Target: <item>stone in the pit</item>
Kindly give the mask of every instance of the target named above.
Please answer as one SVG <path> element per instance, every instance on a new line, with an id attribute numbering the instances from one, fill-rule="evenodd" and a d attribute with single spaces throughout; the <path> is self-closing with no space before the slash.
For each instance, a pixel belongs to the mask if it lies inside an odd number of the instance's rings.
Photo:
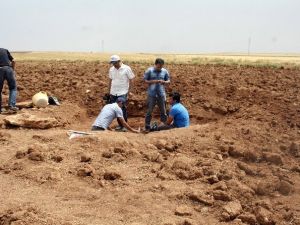
<path id="1" fill-rule="evenodd" d="M 104 179 L 107 180 L 112 180 L 110 181 L 116 180 L 121 178 L 121 174 L 117 172 L 109 171 L 110 172 L 105 172 L 103 176 Z"/>
<path id="2" fill-rule="evenodd" d="M 291 184 L 286 181 L 280 181 L 278 187 L 278 189 L 277 189 L 279 193 L 283 194 L 281 195 L 286 195 L 286 196 L 290 194 L 293 190 L 293 186 Z"/>
<path id="3" fill-rule="evenodd" d="M 191 209 L 186 206 L 181 206 L 177 207 L 175 211 L 175 215 L 180 216 L 191 216 L 192 214 L 192 213 Z"/>
<path id="4" fill-rule="evenodd" d="M 262 207 L 258 207 L 255 211 L 255 215 L 258 223 L 262 225 L 274 225 L 276 224 L 273 218 L 273 214 L 268 210 Z"/>
<path id="5" fill-rule="evenodd" d="M 82 154 L 81 157 L 81 162 L 90 162 L 91 161 L 91 157 L 90 156 L 86 154 Z"/>
<path id="6" fill-rule="evenodd" d="M 227 192 L 220 190 L 214 190 L 216 191 L 212 191 L 214 192 L 212 193 L 215 200 L 226 201 L 231 201 L 232 199 L 232 197 Z"/>
<path id="7" fill-rule="evenodd" d="M 156 147 L 161 150 L 161 149 L 165 149 L 166 145 L 167 147 L 168 142 L 164 139 L 159 139 L 155 144 Z"/>
<path id="8" fill-rule="evenodd" d="M 89 176 L 93 176 L 95 173 L 95 169 L 90 165 L 86 165 L 82 168 L 81 168 L 77 171 L 77 175 L 82 177 Z"/>
<path id="9" fill-rule="evenodd" d="M 296 157 L 299 157 L 300 155 L 300 146 L 294 142 L 290 145 L 289 150 L 290 154 Z"/>
<path id="10" fill-rule="evenodd" d="M 282 165 L 283 163 L 283 161 L 281 155 L 276 153 L 265 152 L 263 155 L 264 160 L 273 164 L 278 165 Z"/>
<path id="11" fill-rule="evenodd" d="M 53 156 L 52 155 L 51 159 L 56 162 L 59 163 L 63 160 L 63 157 L 61 156 L 55 156 L 57 155 Z"/>
<path id="12" fill-rule="evenodd" d="M 19 159 L 24 158 L 26 156 L 26 152 L 18 151 L 16 153 L 16 158 Z"/>
<path id="13" fill-rule="evenodd" d="M 44 161 L 44 157 L 42 153 L 34 151 L 35 152 L 31 152 L 28 156 L 29 159 L 33 161 Z"/>
<path id="14" fill-rule="evenodd" d="M 246 223 L 250 225 L 256 225 L 257 223 L 255 215 L 249 213 L 245 213 L 240 215 L 239 214 L 238 219 L 239 219 L 244 223 Z"/>
<path id="15" fill-rule="evenodd" d="M 21 114 L 11 115 L 4 118 L 4 121 L 7 126 L 12 126 L 28 128 L 39 129 L 46 129 L 59 126 L 59 122 L 54 118 L 48 117 L 39 117 L 35 115 L 33 115 L 26 113 Z"/>
<path id="16" fill-rule="evenodd" d="M 201 192 L 191 192 L 193 193 L 188 193 L 187 195 L 190 200 L 201 203 L 202 204 L 209 206 L 213 205 L 214 201 L 214 199 L 212 197 L 205 194 Z"/>
<path id="17" fill-rule="evenodd" d="M 241 214 L 242 210 L 242 207 L 239 201 L 237 200 L 233 201 L 232 201 L 225 205 L 223 208 L 225 214 L 228 215 L 228 219 L 232 220 L 236 218 L 237 216 Z"/>

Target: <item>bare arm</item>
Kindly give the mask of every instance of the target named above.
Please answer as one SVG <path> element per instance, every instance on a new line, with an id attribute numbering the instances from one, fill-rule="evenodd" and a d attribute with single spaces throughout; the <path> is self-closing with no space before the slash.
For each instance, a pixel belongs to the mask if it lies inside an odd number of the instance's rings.
<path id="1" fill-rule="evenodd" d="M 166 125 L 171 125 L 174 119 L 172 116 L 169 116 L 166 123 L 168 124 Z"/>
<path id="2" fill-rule="evenodd" d="M 130 131 L 134 133 L 138 133 L 141 132 L 137 130 L 132 128 L 133 127 L 130 127 L 128 123 L 124 120 L 125 119 L 121 117 L 119 118 L 118 118 L 122 125 L 128 129 Z"/>
<path id="3" fill-rule="evenodd" d="M 111 85 L 112 81 L 109 77 L 108 91 L 109 95 L 111 92 Z"/>

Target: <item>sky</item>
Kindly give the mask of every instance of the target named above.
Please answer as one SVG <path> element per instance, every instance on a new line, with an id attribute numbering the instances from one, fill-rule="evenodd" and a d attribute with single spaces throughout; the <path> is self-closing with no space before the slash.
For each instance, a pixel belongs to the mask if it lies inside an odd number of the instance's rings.
<path id="1" fill-rule="evenodd" d="M 248 52 L 248 47 L 251 53 L 300 53 L 300 0 L 294 0 L 147 0 L 0 0 L 0 46 L 13 51 L 56 51 L 103 52 L 152 53 L 233 53 Z"/>

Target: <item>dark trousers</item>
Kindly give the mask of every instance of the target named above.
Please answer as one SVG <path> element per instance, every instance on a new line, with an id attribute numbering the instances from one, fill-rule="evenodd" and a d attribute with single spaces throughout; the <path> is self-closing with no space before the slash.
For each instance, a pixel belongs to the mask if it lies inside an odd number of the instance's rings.
<path id="1" fill-rule="evenodd" d="M 148 96 L 147 101 L 147 110 L 145 120 L 145 127 L 146 129 L 150 129 L 151 125 L 152 113 L 155 106 L 156 105 L 158 105 L 160 112 L 160 116 L 161 122 L 165 123 L 167 121 L 166 104 L 166 100 L 164 96 L 158 96 L 154 97 Z"/>
<path id="2" fill-rule="evenodd" d="M 152 132 L 153 131 L 159 131 L 168 130 L 176 128 L 173 124 L 171 125 L 162 125 L 152 129 L 151 127 L 150 131 Z"/>
<path id="3" fill-rule="evenodd" d="M 91 130 L 94 131 L 105 131 L 105 129 L 101 127 L 96 126 L 92 126 Z"/>
<path id="4" fill-rule="evenodd" d="M 4 85 L 4 81 L 6 80 L 8 84 L 9 90 L 9 106 L 13 107 L 16 105 L 17 87 L 14 71 L 12 68 L 8 66 L 3 66 L 5 67 L 0 67 L 0 109 L 1 111 L 2 103 L 2 90 Z"/>
<path id="5" fill-rule="evenodd" d="M 122 107 L 123 117 L 126 122 L 127 122 L 128 118 L 127 107 L 126 108 L 127 100 L 127 94 L 118 96 L 114 95 L 110 95 L 110 102 L 108 103 L 115 103 L 119 97 L 121 97 L 125 99 L 126 101 L 123 105 Z M 120 121 L 118 119 L 118 123 L 120 127 L 123 127 Z"/>

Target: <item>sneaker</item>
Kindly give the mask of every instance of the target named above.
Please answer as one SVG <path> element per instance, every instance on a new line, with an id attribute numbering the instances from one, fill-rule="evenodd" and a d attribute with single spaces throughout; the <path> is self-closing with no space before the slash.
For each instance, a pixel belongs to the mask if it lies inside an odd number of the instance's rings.
<path id="1" fill-rule="evenodd" d="M 158 126 L 157 123 L 158 122 L 154 122 L 151 127 L 150 130 L 151 131 L 157 131 Z"/>
<path id="2" fill-rule="evenodd" d="M 19 108 L 14 106 L 10 106 L 9 109 L 10 110 L 14 111 L 18 111 L 19 109 Z"/>
<path id="3" fill-rule="evenodd" d="M 114 129 L 117 131 L 123 130 L 122 129 L 123 127 L 122 126 L 118 126 Z"/>

